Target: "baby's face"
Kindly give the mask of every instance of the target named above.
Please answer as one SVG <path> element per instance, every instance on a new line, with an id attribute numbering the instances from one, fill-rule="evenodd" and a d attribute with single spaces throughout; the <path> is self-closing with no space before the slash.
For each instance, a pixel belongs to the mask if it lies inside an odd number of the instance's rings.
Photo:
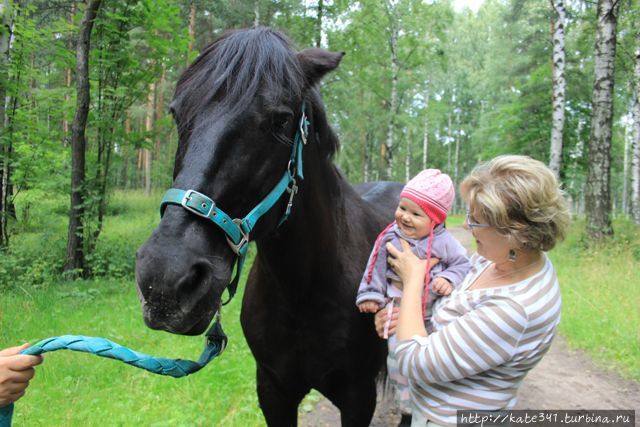
<path id="1" fill-rule="evenodd" d="M 416 239 L 423 238 L 429 235 L 432 221 L 420 207 L 417 203 L 407 198 L 401 198 L 398 206 L 395 212 L 395 220 L 400 230 L 406 237 Z"/>

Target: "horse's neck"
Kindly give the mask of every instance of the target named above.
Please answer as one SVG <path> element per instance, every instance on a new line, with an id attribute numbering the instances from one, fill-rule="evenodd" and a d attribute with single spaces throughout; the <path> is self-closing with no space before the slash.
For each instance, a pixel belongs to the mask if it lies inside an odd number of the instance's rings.
<path id="1" fill-rule="evenodd" d="M 258 243 L 258 250 L 261 261 L 280 275 L 290 274 L 293 278 L 311 274 L 324 274 L 324 270 L 334 268 L 347 260 L 339 258 L 350 255 L 346 252 L 364 237 L 359 235 L 362 221 L 366 221 L 366 211 L 361 207 L 363 201 L 344 178 L 331 165 L 327 168 L 305 171 L 306 178 L 294 200 L 291 217 L 275 232 Z"/>

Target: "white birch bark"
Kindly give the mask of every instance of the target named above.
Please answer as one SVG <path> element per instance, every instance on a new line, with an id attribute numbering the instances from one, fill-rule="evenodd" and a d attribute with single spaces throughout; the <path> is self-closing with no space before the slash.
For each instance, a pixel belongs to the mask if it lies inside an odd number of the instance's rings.
<path id="1" fill-rule="evenodd" d="M 451 113 L 449 113 L 448 118 L 447 144 L 447 174 L 451 174 L 452 167 L 451 162 L 451 153 L 452 131 L 452 122 Z"/>
<path id="2" fill-rule="evenodd" d="M 397 54 L 397 49 L 398 31 L 394 8 L 394 5 L 387 1 L 385 5 L 388 19 L 388 40 L 391 57 L 391 87 L 389 111 L 389 119 L 387 129 L 387 136 L 385 146 L 380 152 L 383 154 L 382 161 L 384 168 L 385 179 L 392 179 L 393 175 L 393 159 L 394 141 L 395 119 L 398 109 L 398 89 L 397 91 L 398 82 L 399 68 Z"/>
<path id="3" fill-rule="evenodd" d="M 408 182 L 411 178 L 411 153 L 412 137 L 412 133 L 409 129 L 406 141 L 405 164 L 405 182 Z"/>
<path id="4" fill-rule="evenodd" d="M 456 189 L 458 186 L 459 162 L 459 148 L 461 135 L 460 128 L 460 110 L 456 108 L 456 117 L 457 135 L 455 138 L 455 143 L 454 166 L 453 182 Z M 459 192 L 456 192 L 456 196 L 454 200 L 454 204 L 453 209 L 456 213 L 458 206 L 458 196 Z"/>
<path id="5" fill-rule="evenodd" d="M 390 115 L 387 131 L 386 148 L 385 171 L 386 179 L 391 179 L 393 175 L 392 162 L 394 143 L 395 117 L 397 111 L 398 97 L 397 89 L 398 83 L 398 75 L 397 46 L 397 31 L 394 26 L 391 30 L 389 37 L 389 43 L 391 51 L 391 86 Z"/>
<path id="6" fill-rule="evenodd" d="M 635 68 L 635 102 L 633 107 L 634 115 L 633 114 L 634 125 L 632 157 L 631 162 L 631 195 L 632 215 L 635 223 L 640 225 L 640 30 L 636 35 Z"/>
<path id="7" fill-rule="evenodd" d="M 429 128 L 428 115 L 429 99 L 430 95 L 429 90 L 429 84 L 428 80 L 425 84 L 425 109 L 424 128 L 423 135 L 422 166 L 422 170 L 427 169 L 428 153 L 428 134 Z"/>
<path id="8" fill-rule="evenodd" d="M 254 17 L 255 15 L 254 23 L 254 27 L 258 27 L 260 24 L 260 7 L 259 0 L 256 0 L 254 3 Z"/>
<path id="9" fill-rule="evenodd" d="M 593 107 L 589 145 L 589 157 L 585 199 L 586 217 L 586 230 L 590 240 L 600 240 L 613 234 L 610 217 L 611 207 L 610 177 L 612 127 L 615 53 L 616 53 L 616 31 L 619 0 L 598 0 L 597 29 L 595 49 L 594 80 L 592 102 Z"/>
<path id="10" fill-rule="evenodd" d="M 624 147 L 623 168 L 623 179 L 622 202 L 622 212 L 625 216 L 628 212 L 628 192 L 629 170 L 629 157 L 632 139 L 633 137 L 633 129 L 627 125 L 624 139 L 625 143 Z"/>
<path id="11" fill-rule="evenodd" d="M 558 178 L 560 175 L 563 141 L 563 134 L 565 118 L 565 92 L 566 88 L 565 73 L 565 34 L 566 14 L 563 0 L 550 0 L 552 11 L 553 45 L 552 76 L 553 83 L 552 108 L 552 120 L 551 139 L 549 167 Z"/>

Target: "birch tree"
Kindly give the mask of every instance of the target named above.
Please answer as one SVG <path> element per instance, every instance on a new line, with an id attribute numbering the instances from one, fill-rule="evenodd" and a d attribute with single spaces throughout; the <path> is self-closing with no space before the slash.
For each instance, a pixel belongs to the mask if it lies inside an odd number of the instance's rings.
<path id="1" fill-rule="evenodd" d="M 425 85 L 424 100 L 425 104 L 425 108 L 423 137 L 422 158 L 422 170 L 427 169 L 428 153 L 428 139 L 429 123 L 428 119 L 429 105 L 429 99 L 430 95 L 429 88 L 429 81 L 425 81 Z"/>
<path id="2" fill-rule="evenodd" d="M 553 80 L 551 140 L 549 166 L 556 176 L 560 176 L 563 142 L 563 137 L 565 117 L 565 91 L 566 87 L 565 74 L 565 33 L 566 13 L 563 0 L 550 0 L 552 12 L 553 50 L 552 72 Z"/>
<path id="3" fill-rule="evenodd" d="M 616 31 L 619 0 L 599 0 L 597 10 L 597 29 L 595 47 L 594 82 L 592 97 L 592 112 L 591 129 L 589 143 L 589 156 L 585 198 L 586 218 L 586 231 L 590 240 L 597 241 L 613 235 L 610 216 L 611 207 L 610 178 L 613 103 L 614 71 L 616 48 Z"/>
<path id="4" fill-rule="evenodd" d="M 71 197 L 68 231 L 67 258 L 64 271 L 84 271 L 85 267 L 84 258 L 83 218 L 84 212 L 85 160 L 86 142 L 85 131 L 87 123 L 90 99 L 89 64 L 90 42 L 92 27 L 102 0 L 91 0 L 86 6 L 80 26 L 76 50 L 76 87 L 77 93 L 76 110 L 72 126 L 71 146 L 72 152 Z"/>
<path id="5" fill-rule="evenodd" d="M 391 87 L 389 109 L 389 121 L 388 119 L 386 142 L 381 147 L 381 158 L 384 169 L 383 175 L 385 179 L 391 179 L 393 175 L 393 154 L 394 146 L 395 120 L 398 110 L 398 80 L 399 76 L 398 53 L 398 27 L 397 19 L 395 15 L 395 6 L 387 1 L 386 6 L 388 21 L 387 34 L 388 32 L 388 41 L 391 57 Z"/>
<path id="6" fill-rule="evenodd" d="M 631 195 L 632 215 L 635 223 L 640 225 L 640 29 L 636 34 L 635 67 L 634 77 L 635 87 L 635 96 L 633 108 L 633 124 L 634 130 L 633 135 L 632 154 L 631 179 L 632 183 L 631 188 Z"/>

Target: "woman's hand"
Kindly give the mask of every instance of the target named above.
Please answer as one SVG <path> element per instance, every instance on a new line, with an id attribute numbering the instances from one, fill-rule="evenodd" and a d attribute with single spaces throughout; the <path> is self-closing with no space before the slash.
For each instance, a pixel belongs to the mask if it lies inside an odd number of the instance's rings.
<path id="1" fill-rule="evenodd" d="M 424 278 L 426 273 L 426 261 L 420 259 L 411 252 L 408 242 L 401 240 L 400 241 L 403 250 L 399 250 L 389 242 L 386 247 L 389 255 L 387 261 L 390 267 L 399 275 L 405 292 L 407 289 L 407 283 L 424 282 Z"/>
<path id="2" fill-rule="evenodd" d="M 28 347 L 28 343 L 21 346 L 13 347 L 0 351 L 0 407 L 5 406 L 17 400 L 25 394 L 25 390 L 35 373 L 34 366 L 39 365 L 43 360 L 42 356 L 21 355 L 19 352 Z"/>
<path id="3" fill-rule="evenodd" d="M 376 313 L 374 318 L 375 326 L 376 331 L 380 338 L 384 338 L 384 327 L 386 322 L 388 318 L 388 309 L 384 307 Z M 391 319 L 388 330 L 388 336 L 395 335 L 399 312 L 399 307 L 394 306 L 391 315 Z"/>

